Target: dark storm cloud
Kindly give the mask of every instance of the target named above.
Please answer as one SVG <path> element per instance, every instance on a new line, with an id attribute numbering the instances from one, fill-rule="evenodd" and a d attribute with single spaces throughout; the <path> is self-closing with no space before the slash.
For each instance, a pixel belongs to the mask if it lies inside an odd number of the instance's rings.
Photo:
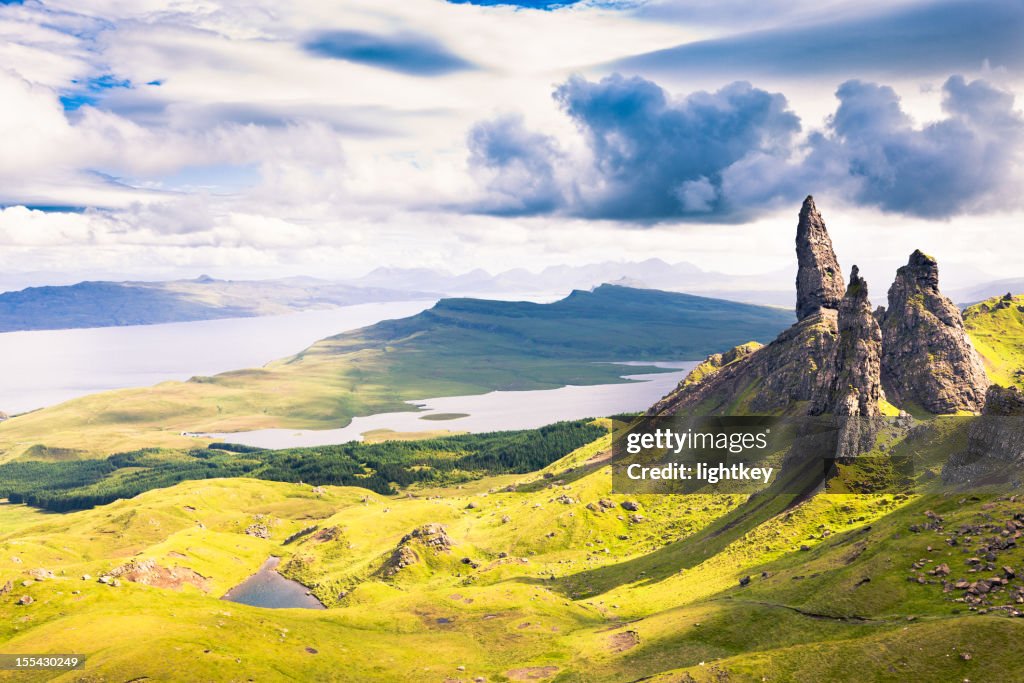
<path id="1" fill-rule="evenodd" d="M 800 119 L 787 108 L 786 98 L 737 81 L 714 93 L 698 92 L 676 100 L 650 80 L 613 75 L 595 83 L 575 76 L 556 89 L 554 97 L 579 130 L 587 154 L 571 156 L 553 138 L 527 130 L 520 118 L 506 117 L 478 124 L 469 136 L 470 163 L 487 190 L 487 199 L 471 207 L 474 212 L 531 214 L 546 213 L 645 223 L 688 220 L 737 222 L 814 192 L 829 191 L 851 203 L 908 215 L 939 219 L 972 210 L 984 212 L 1019 205 L 1024 124 L 1011 95 L 983 81 L 953 76 L 942 86 L 944 118 L 920 126 L 905 112 L 893 88 L 851 79 L 837 88 L 838 107 L 823 129 L 800 138 Z"/>
<path id="2" fill-rule="evenodd" d="M 1013 68 L 1024 67 L 1024 4 L 1019 0 L 960 0 L 900 8 L 866 17 L 862 16 L 815 24 L 762 30 L 725 38 L 700 41 L 626 58 L 610 64 L 608 68 L 657 75 L 725 75 L 741 73 L 746 77 L 762 75 L 786 75 L 819 77 L 828 73 L 847 77 L 852 73 L 859 74 L 913 76 L 952 72 L 977 68 L 987 61 L 992 65 Z"/>
<path id="3" fill-rule="evenodd" d="M 302 46 L 310 53 L 318 56 L 344 60 L 416 76 L 438 76 L 475 68 L 473 64 L 453 53 L 440 43 L 429 37 L 410 33 L 383 35 L 351 30 L 321 31 Z"/>
<path id="4" fill-rule="evenodd" d="M 969 82 L 960 76 L 952 76 L 943 87 L 944 118 L 918 128 L 902 108 L 895 92 L 890 87 L 853 80 L 841 85 L 836 94 L 841 103 L 825 129 L 808 140 L 812 151 L 806 163 L 812 172 L 840 166 L 847 177 L 833 178 L 837 185 L 848 184 L 850 197 L 855 203 L 870 205 L 888 211 L 938 219 L 971 210 L 984 210 L 983 204 L 994 202 L 996 208 L 1018 203 L 1022 143 L 1024 139 L 1024 121 L 1014 110 L 1014 96 L 980 80 Z"/>
<path id="5" fill-rule="evenodd" d="M 519 121 L 500 120 L 477 126 L 469 138 L 474 167 L 489 169 L 496 176 L 488 188 L 508 197 L 523 197 L 522 212 L 558 211 L 590 218 L 654 221 L 672 218 L 737 219 L 737 210 L 722 193 L 722 183 L 731 166 L 758 157 L 785 158 L 800 127 L 798 119 L 787 107 L 785 98 L 737 81 L 714 93 L 698 92 L 676 101 L 651 80 L 614 75 L 595 83 L 576 76 L 557 88 L 554 97 L 582 133 L 591 157 L 586 166 L 561 175 L 574 180 L 558 192 L 551 190 L 558 166 L 566 162 L 551 139 L 524 131 Z M 497 142 L 506 134 L 508 142 Z"/>

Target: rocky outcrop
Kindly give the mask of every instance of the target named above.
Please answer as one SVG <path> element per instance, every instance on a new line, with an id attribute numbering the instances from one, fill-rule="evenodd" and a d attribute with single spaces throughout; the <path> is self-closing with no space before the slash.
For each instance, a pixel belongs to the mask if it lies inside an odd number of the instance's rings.
<path id="1" fill-rule="evenodd" d="M 698 415 L 747 414 L 804 415 L 811 406 L 821 402 L 830 380 L 822 371 L 833 361 L 838 333 L 836 310 L 822 309 L 819 313 L 805 318 L 781 334 L 770 345 L 754 350 L 735 353 L 736 360 L 716 368 L 711 358 L 704 367 L 706 374 L 698 381 L 683 381 L 678 388 L 652 407 L 647 413 L 669 415 L 682 412 Z"/>
<path id="2" fill-rule="evenodd" d="M 404 536 L 378 572 L 380 576 L 387 578 L 393 577 L 404 569 L 421 561 L 420 553 L 430 551 L 436 554 L 449 552 L 453 544 L 442 524 L 432 523 L 417 528 Z"/>
<path id="3" fill-rule="evenodd" d="M 872 311 L 866 284 L 854 266 L 849 287 L 845 287 L 825 225 L 810 196 L 801 209 L 796 242 L 799 269 L 796 282 L 798 322 L 765 347 L 748 343 L 723 354 L 714 354 L 697 366 L 677 388 L 648 411 L 652 415 L 668 415 L 683 412 L 693 415 L 829 415 L 878 418 L 883 400 L 940 414 L 979 411 L 985 403 L 985 391 L 989 384 L 980 357 L 969 342 L 959 310 L 938 288 L 938 269 L 935 260 L 916 250 L 889 290 L 889 307 Z"/>
<path id="4" fill-rule="evenodd" d="M 997 385 L 991 385 L 986 394 L 986 401 L 983 415 L 1008 417 L 1012 416 L 1024 418 L 1024 393 L 1017 387 L 1004 387 Z"/>
<path id="5" fill-rule="evenodd" d="M 942 476 L 945 483 L 954 485 L 967 483 L 1018 484 L 1024 479 L 1024 394 L 1016 387 L 1006 388 L 993 384 L 987 391 L 985 406 L 981 417 L 972 418 L 967 433 L 967 447 L 961 452 L 954 454 L 943 468 Z"/>
<path id="6" fill-rule="evenodd" d="M 888 294 L 888 308 L 879 314 L 882 336 L 882 380 L 890 400 L 901 405 L 917 405 L 932 413 L 947 414 L 962 411 L 979 412 L 985 404 L 985 393 L 989 383 L 981 358 L 970 344 L 959 309 L 939 291 L 938 268 L 936 260 L 918 250 L 911 255 L 908 264 L 900 268 Z"/>
<path id="7" fill-rule="evenodd" d="M 823 220 L 809 195 L 802 206 L 797 227 L 796 248 L 799 268 L 796 281 L 798 322 L 765 347 L 752 344 L 741 345 L 726 353 L 709 356 L 668 396 L 650 409 L 649 414 L 674 414 L 678 412 L 697 414 L 756 414 L 801 415 L 831 411 L 833 402 L 830 396 L 838 374 L 835 364 L 839 333 L 838 312 L 845 293 L 843 278 Z"/>
<path id="8" fill-rule="evenodd" d="M 837 309 L 844 295 L 845 288 L 840 268 L 823 220 L 814 203 L 813 197 L 808 196 L 804 202 L 799 215 L 796 239 L 796 249 L 798 261 L 798 271 L 796 281 L 797 298 L 796 307 L 797 319 L 801 320 L 818 313 L 822 309 Z"/>
<path id="9" fill-rule="evenodd" d="M 837 318 L 838 336 L 833 360 L 822 369 L 828 383 L 825 390 L 816 397 L 817 401 L 811 408 L 811 414 L 831 413 L 840 416 L 875 417 L 880 415 L 880 402 L 884 397 L 881 382 L 882 335 L 878 324 L 873 315 L 866 281 L 860 277 L 858 267 L 854 265 L 846 293 L 840 304 Z"/>

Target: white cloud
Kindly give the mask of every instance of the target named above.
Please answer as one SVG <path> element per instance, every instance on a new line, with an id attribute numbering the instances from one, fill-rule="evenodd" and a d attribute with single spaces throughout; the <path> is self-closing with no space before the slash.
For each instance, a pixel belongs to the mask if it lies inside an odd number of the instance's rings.
<path id="1" fill-rule="evenodd" d="M 323 275 L 363 272 L 378 264 L 427 265 L 461 270 L 661 256 L 669 260 L 701 260 L 719 269 L 758 272 L 787 264 L 792 211 L 769 215 L 747 226 L 663 226 L 639 232 L 627 224 L 558 217 L 515 219 L 464 215 L 437 209 L 480 198 L 481 188 L 467 151 L 467 135 L 475 123 L 517 113 L 525 129 L 555 139 L 569 159 L 588 155 L 576 128 L 552 99 L 552 90 L 571 74 L 635 54 L 754 28 L 885 10 L 879 2 L 692 2 L 683 14 L 678 3 L 648 2 L 626 12 L 591 1 L 556 13 L 419 0 L 385 3 L 374 0 L 227 3 L 216 0 L 42 0 L 0 10 L 0 204 L 93 207 L 81 213 L 60 214 L 10 207 L 0 212 L 0 270 L 63 270 L 122 275 L 223 273 L 238 277 L 307 272 Z M 423 35 L 477 67 L 436 77 L 423 77 L 309 54 L 301 45 L 321 29 Z M 835 108 L 837 80 L 813 85 L 777 79 L 753 82 L 756 87 L 785 94 L 810 130 Z M 750 156 L 721 179 L 722 191 L 741 199 L 750 177 L 770 177 L 773 157 Z M 676 188 L 681 201 L 697 212 L 716 201 L 714 182 L 701 176 Z M 920 120 L 930 120 L 940 97 L 898 82 L 905 109 Z M 955 243 L 955 231 L 979 228 L 955 219 L 944 223 L 905 221 L 911 235 L 940 234 Z M 665 83 L 674 93 L 715 90 L 743 73 L 703 83 Z M 988 254 L 967 243 L 963 256 L 1007 265 L 1010 253 Z M 60 96 L 95 99 L 73 111 L 65 111 Z M 560 187 L 590 181 L 555 169 Z M 757 253 L 737 255 L 734 240 L 759 248 Z M 998 72 L 1010 90 L 1020 75 Z M 870 211 L 883 242 L 885 221 Z M 835 215 L 865 216 L 845 207 Z M 723 22 L 726 11 L 742 23 Z M 132 87 L 103 87 L 127 81 Z"/>

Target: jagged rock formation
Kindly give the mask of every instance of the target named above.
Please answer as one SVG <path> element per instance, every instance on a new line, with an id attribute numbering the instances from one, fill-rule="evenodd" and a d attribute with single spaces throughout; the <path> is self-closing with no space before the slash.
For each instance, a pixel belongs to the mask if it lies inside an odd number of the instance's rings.
<path id="1" fill-rule="evenodd" d="M 838 340 L 833 361 L 827 365 L 826 374 L 831 382 L 811 410 L 812 414 L 830 413 L 842 416 L 874 417 L 880 415 L 880 402 L 884 397 L 881 382 L 882 335 L 879 326 L 872 313 L 867 284 L 860 276 L 858 267 L 854 265 L 851 273 L 849 286 L 839 306 L 838 317 Z"/>
<path id="2" fill-rule="evenodd" d="M 817 313 L 822 309 L 837 309 L 844 295 L 845 287 L 839 265 L 823 220 L 814 203 L 812 196 L 808 196 L 804 202 L 799 215 L 796 239 L 796 248 L 798 260 L 798 271 L 796 281 L 797 298 L 796 311 L 798 320 L 802 320 Z"/>
<path id="3" fill-rule="evenodd" d="M 838 317 L 838 339 L 833 360 L 824 373 L 831 383 L 819 398 L 819 404 L 812 407 L 812 414 L 828 413 L 845 418 L 837 426 L 836 456 L 842 458 L 853 457 L 872 448 L 878 431 L 881 414 L 880 404 L 884 397 L 881 384 L 881 364 L 882 338 L 879 326 L 872 312 L 866 281 L 860 277 L 858 267 L 854 265 L 851 273 L 849 286 L 839 308 Z"/>
<path id="4" fill-rule="evenodd" d="M 911 255 L 907 265 L 900 268 L 888 294 L 889 307 L 880 316 L 882 335 L 882 378 L 888 397 L 897 404 L 916 404 L 933 413 L 946 414 L 960 411 L 977 412 L 985 405 L 985 393 L 989 383 L 980 357 L 969 342 L 959 309 L 939 291 L 937 261 L 918 250 Z"/>
<path id="5" fill-rule="evenodd" d="M 750 343 L 707 358 L 671 393 L 647 411 L 652 415 L 668 415 L 683 412 L 692 415 L 750 414 L 799 415 L 830 414 L 849 417 L 880 417 L 882 401 L 907 402 L 938 414 L 981 410 L 989 382 L 979 357 L 967 339 L 959 310 L 939 291 L 936 261 L 917 251 L 900 271 L 889 293 L 889 310 L 882 307 L 872 312 L 866 284 L 855 265 L 849 288 L 845 288 L 825 225 L 810 196 L 801 209 L 796 241 L 799 266 L 797 281 L 797 322 L 764 348 Z"/>

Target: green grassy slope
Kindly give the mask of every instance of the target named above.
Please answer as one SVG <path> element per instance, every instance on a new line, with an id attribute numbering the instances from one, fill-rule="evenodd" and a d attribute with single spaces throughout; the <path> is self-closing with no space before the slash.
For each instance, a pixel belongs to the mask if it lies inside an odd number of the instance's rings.
<path id="1" fill-rule="evenodd" d="M 1000 385 L 1024 387 L 1024 295 L 1009 297 L 996 297 L 968 307 L 964 312 L 964 322 L 973 344 L 985 360 L 987 372 L 992 380 Z"/>
<path id="2" fill-rule="evenodd" d="M 997 551 L 992 571 L 968 562 L 1024 512 L 1015 498 L 991 496 L 819 495 L 806 500 L 733 496 L 625 496 L 611 494 L 606 436 L 534 474 L 494 477 L 453 487 L 415 491 L 412 497 L 384 498 L 363 490 L 234 479 L 186 483 L 85 512 L 54 517 L 0 505 L 0 585 L 11 579 L 13 591 L 0 598 L 0 639 L 6 652 L 73 651 L 90 655 L 89 675 L 98 679 L 174 679 L 179 671 L 201 680 L 453 680 L 633 681 L 652 675 L 663 681 L 1008 680 L 1024 670 L 1024 656 L 1011 644 L 1024 634 L 1024 621 L 1011 617 L 1024 582 L 1016 577 L 975 605 L 964 603 L 964 590 L 945 591 L 942 583 L 1002 574 L 1001 565 L 1024 569 L 1024 547 Z M 307 584 L 329 611 L 263 610 L 214 600 L 272 554 L 282 556 L 282 572 Z M 79 578 L 85 573 L 96 576 L 133 558 L 193 570 L 209 581 L 205 588 L 174 590 L 127 583 L 115 588 Z M 438 552 L 416 541 L 408 544 L 418 560 L 391 576 L 383 572 L 406 533 L 431 522 L 445 525 L 450 548 Z M 244 530 L 258 520 L 269 528 L 269 540 L 247 535 Z M 643 520 L 631 520 L 622 502 L 636 501 Z M 32 581 L 32 569 L 52 570 L 56 578 Z M 949 577 L 928 573 L 943 563 L 950 567 Z M 35 600 L 29 606 L 16 604 L 26 594 Z M 290 543 L 289 536 L 316 527 Z"/>
<path id="3" fill-rule="evenodd" d="M 768 340 L 789 323 L 791 314 L 779 310 L 674 293 L 603 286 L 591 293 L 579 292 L 551 305 L 461 299 L 444 301 L 425 313 L 401 320 L 385 322 L 318 342 L 295 356 L 261 367 L 139 389 L 105 392 L 0 422 L 0 462 L 26 454 L 41 458 L 85 457 L 154 446 L 187 448 L 196 442 L 179 434 L 184 431 L 235 431 L 273 427 L 330 428 L 345 426 L 354 416 L 413 409 L 403 401 L 443 396 L 484 393 L 496 389 L 511 390 L 555 388 L 569 384 L 593 384 L 619 381 L 624 368 L 599 361 L 696 359 L 720 347 L 753 339 Z"/>

